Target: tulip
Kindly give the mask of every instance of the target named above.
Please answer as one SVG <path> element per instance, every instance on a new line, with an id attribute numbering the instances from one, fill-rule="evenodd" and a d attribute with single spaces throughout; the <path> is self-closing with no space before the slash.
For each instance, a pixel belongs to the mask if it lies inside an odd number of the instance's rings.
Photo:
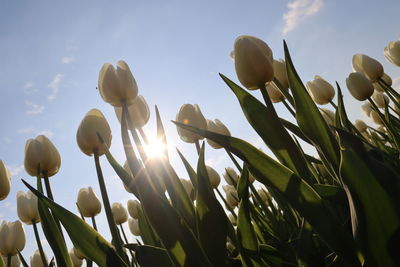
<path id="1" fill-rule="evenodd" d="M 234 209 L 239 204 L 237 191 L 235 190 L 228 190 L 226 193 L 226 201 L 230 208 Z"/>
<path id="2" fill-rule="evenodd" d="M 134 127 L 137 128 L 141 128 L 148 122 L 150 117 L 150 113 L 148 105 L 146 101 L 143 96 L 140 95 L 136 97 L 136 98 L 130 106 L 128 106 L 128 111 Z M 121 123 L 122 115 L 122 107 L 114 107 L 116 115 L 120 123 Z"/>
<path id="3" fill-rule="evenodd" d="M 242 35 L 235 40 L 234 47 L 234 60 L 236 72 L 239 80 L 247 89 L 254 90 L 264 86 L 267 83 L 273 80 L 274 76 L 272 51 L 264 41 L 255 37 Z"/>
<path id="4" fill-rule="evenodd" d="M 43 135 L 38 135 L 35 139 L 31 139 L 27 140 L 25 147 L 25 153 L 24 166 L 27 173 L 32 176 L 38 176 L 38 168 L 40 165 L 40 177 L 43 177 L 46 172 L 48 177 L 55 175 L 59 171 L 61 163 L 61 158 L 59 152 L 53 144 L 47 137 Z"/>
<path id="5" fill-rule="evenodd" d="M 103 139 L 108 149 L 111 144 L 112 137 L 111 132 L 109 125 L 101 111 L 97 109 L 91 109 L 85 116 L 81 122 L 78 129 L 77 134 L 77 142 L 82 152 L 89 156 L 90 156 L 96 151 L 100 155 L 102 155 L 106 152 L 97 135 L 98 132 Z"/>
<path id="6" fill-rule="evenodd" d="M 391 63 L 395 65 L 400 67 L 400 40 L 396 41 L 391 41 L 384 49 L 384 55 L 387 60 Z"/>
<path id="7" fill-rule="evenodd" d="M 236 190 L 235 186 L 231 185 L 227 184 L 229 185 L 223 185 L 222 187 L 225 193 L 230 192 L 228 191 L 234 190 L 235 191 Z"/>
<path id="8" fill-rule="evenodd" d="M 194 188 L 191 182 L 191 181 L 181 178 L 180 180 L 188 196 L 193 200 L 195 199 Z"/>
<path id="9" fill-rule="evenodd" d="M 128 218 L 128 215 L 126 210 L 122 204 L 117 202 L 115 203 L 113 203 L 111 208 L 115 223 L 118 225 L 119 225 L 126 222 Z"/>
<path id="10" fill-rule="evenodd" d="M 102 67 L 99 74 L 98 86 L 100 94 L 104 101 L 111 104 L 113 106 L 120 106 L 124 103 L 131 105 L 135 99 L 138 93 L 138 88 L 135 80 L 131 72 L 129 67 L 125 61 L 119 60 L 116 65 L 116 69 L 111 63 L 105 63 Z"/>
<path id="11" fill-rule="evenodd" d="M 239 177 L 238 175 L 233 168 L 229 167 L 225 169 L 225 173 L 223 175 L 224 178 L 227 183 L 227 184 L 232 185 L 236 185 L 238 181 Z"/>
<path id="12" fill-rule="evenodd" d="M 139 220 L 133 218 L 129 218 L 128 222 L 129 228 L 132 234 L 136 236 L 140 236 Z"/>
<path id="13" fill-rule="evenodd" d="M 130 199 L 129 201 L 128 199 L 127 205 L 128 211 L 131 217 L 137 219 L 139 218 L 139 212 L 142 208 L 140 202 L 138 200 L 134 200 Z"/>
<path id="14" fill-rule="evenodd" d="M 220 176 L 217 171 L 215 171 L 212 167 L 208 166 L 206 166 L 206 168 L 209 178 L 210 183 L 212 188 L 217 188 L 220 183 Z"/>
<path id="15" fill-rule="evenodd" d="M 267 192 L 265 190 L 261 189 L 257 190 L 257 192 L 263 202 L 265 202 L 269 200 L 269 196 Z"/>
<path id="16" fill-rule="evenodd" d="M 255 180 L 255 178 L 250 172 L 248 178 L 250 184 L 252 184 Z"/>
<path id="17" fill-rule="evenodd" d="M 176 117 L 176 121 L 184 124 L 193 126 L 198 128 L 205 129 L 207 128 L 207 123 L 198 105 L 184 104 L 180 109 Z M 184 142 L 193 143 L 199 140 L 203 139 L 203 137 L 189 131 L 181 128 L 177 125 L 177 130 L 180 137 Z"/>
<path id="18" fill-rule="evenodd" d="M 1 200 L 5 199 L 8 195 L 10 191 L 11 181 L 11 176 L 9 171 L 5 164 L 4 164 L 2 160 L 0 160 L 0 200 Z"/>
<path id="19" fill-rule="evenodd" d="M 385 106 L 389 103 L 389 99 L 388 96 L 383 93 L 376 91 L 375 90 L 372 96 L 372 100 L 374 101 L 378 108 L 385 108 Z"/>
<path id="20" fill-rule="evenodd" d="M 271 83 L 266 86 L 266 89 L 268 93 L 268 95 L 271 100 L 271 102 L 276 103 L 278 103 L 284 100 L 285 98 L 285 97 L 281 91 L 277 88 L 275 84 L 271 84 Z"/>
<path id="21" fill-rule="evenodd" d="M 382 119 L 379 115 L 375 110 L 372 110 L 370 114 L 370 118 L 374 121 L 373 122 L 379 125 L 383 125 L 384 123 Z"/>
<path id="22" fill-rule="evenodd" d="M 23 191 L 18 191 L 17 196 L 17 206 L 18 216 L 21 221 L 29 225 L 31 224 L 40 222 L 40 219 L 38 209 L 37 198 L 30 190 L 26 193 L 22 192 Z"/>
<path id="23" fill-rule="evenodd" d="M 389 75 L 388 76 L 385 72 L 381 78 L 385 83 L 386 84 L 389 86 L 393 85 L 392 84 L 392 79 Z M 377 82 L 376 81 L 373 85 L 375 90 L 380 92 L 384 92 L 385 91 L 383 87 Z"/>
<path id="24" fill-rule="evenodd" d="M 5 256 L 10 255 L 16 255 L 18 252 L 23 250 L 25 246 L 25 232 L 23 227 L 20 221 L 11 222 L 3 221 L 0 226 L 0 253 Z"/>
<path id="25" fill-rule="evenodd" d="M 289 84 L 287 76 L 286 65 L 285 61 L 282 59 L 278 59 L 280 60 L 273 60 L 273 64 L 274 76 L 279 82 L 283 87 L 283 88 L 287 89 L 289 88 Z"/>
<path id="26" fill-rule="evenodd" d="M 18 255 L 15 255 L 11 257 L 11 260 L 10 267 L 19 267 L 21 263 Z M 8 266 L 8 258 L 7 256 L 3 256 L 3 259 L 5 266 Z"/>
<path id="27" fill-rule="evenodd" d="M 76 247 L 73 247 L 72 250 L 75 255 L 77 258 L 82 260 L 86 258 L 85 257 Z"/>
<path id="28" fill-rule="evenodd" d="M 72 248 L 69 252 L 69 255 L 71 259 L 74 266 L 74 267 L 78 267 L 82 266 L 83 260 L 77 257 L 76 254 L 75 254 L 73 249 Z"/>
<path id="29" fill-rule="evenodd" d="M 361 105 L 361 110 L 363 111 L 365 115 L 369 117 L 370 116 L 370 112 L 374 109 L 372 109 L 372 104 L 369 102 L 365 102 L 365 103 Z"/>
<path id="30" fill-rule="evenodd" d="M 94 192 L 92 187 L 87 187 L 89 188 L 81 188 L 78 193 L 77 202 L 78 206 L 84 217 L 93 217 L 97 215 L 101 212 L 101 207 L 102 209 L 101 203 L 95 192 Z"/>
<path id="31" fill-rule="evenodd" d="M 329 103 L 333 98 L 335 94 L 335 91 L 332 85 L 325 80 L 321 77 L 317 75 L 316 75 L 312 81 L 307 82 L 306 86 L 309 93 L 314 101 L 315 102 L 320 105 L 324 105 Z"/>
<path id="32" fill-rule="evenodd" d="M 356 120 L 355 122 L 355 126 L 360 133 L 361 133 L 365 132 L 368 126 L 367 125 L 364 121 L 360 120 Z"/>
<path id="33" fill-rule="evenodd" d="M 324 119 L 328 125 L 330 125 L 334 126 L 335 124 L 335 113 L 333 111 L 326 109 L 321 108 L 320 111 L 321 109 L 321 114 Z"/>
<path id="34" fill-rule="evenodd" d="M 229 136 L 231 136 L 230 132 L 228 129 L 220 120 L 216 119 L 214 121 L 210 120 L 207 120 L 207 130 L 213 132 L 224 135 Z M 207 138 L 207 140 L 206 138 L 208 144 L 215 149 L 219 149 L 223 147 L 219 145 L 219 144 Z"/>
<path id="35" fill-rule="evenodd" d="M 363 101 L 371 97 L 374 91 L 374 88 L 371 82 L 362 74 L 358 72 L 354 72 L 350 74 L 346 80 L 346 84 L 350 92 L 354 98 L 360 101 Z"/>
<path id="36" fill-rule="evenodd" d="M 237 219 L 233 216 L 234 215 L 230 213 L 228 216 L 229 219 L 233 226 L 236 226 L 237 224 Z"/>
<path id="37" fill-rule="evenodd" d="M 383 67 L 378 61 L 366 55 L 362 54 L 355 54 L 352 59 L 353 69 L 357 72 L 361 73 L 367 77 L 371 82 L 376 82 L 382 77 L 384 72 Z"/>
<path id="38" fill-rule="evenodd" d="M 44 265 L 42 260 L 41 258 L 40 251 L 38 250 L 36 250 L 33 255 L 33 256 L 30 257 L 30 266 L 33 267 L 48 267 Z M 45 259 L 46 257 L 46 261 L 47 263 L 47 258 L 44 254 Z"/>

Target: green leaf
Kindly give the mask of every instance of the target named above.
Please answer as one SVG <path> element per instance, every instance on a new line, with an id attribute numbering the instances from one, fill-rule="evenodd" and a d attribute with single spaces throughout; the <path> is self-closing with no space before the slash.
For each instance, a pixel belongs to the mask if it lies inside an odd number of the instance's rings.
<path id="1" fill-rule="evenodd" d="M 0 256 L 0 267 L 5 267 L 5 264 L 2 256 Z"/>
<path id="2" fill-rule="evenodd" d="M 176 125 L 210 139 L 232 152 L 246 163 L 250 171 L 255 177 L 260 182 L 275 189 L 312 225 L 315 230 L 327 244 L 343 258 L 343 260 L 354 266 L 359 266 L 360 264 L 356 256 L 355 245 L 351 236 L 346 229 L 341 226 L 338 220 L 327 208 L 322 199 L 314 189 L 292 171 L 278 162 L 274 160 L 250 144 L 237 138 L 223 135 L 175 122 Z"/>
<path id="3" fill-rule="evenodd" d="M 338 100 L 337 113 L 339 117 L 342 127 L 348 131 L 352 131 L 354 127 L 353 126 L 349 120 L 346 113 L 345 106 L 343 101 L 343 97 L 341 89 L 338 83 L 336 81 L 336 84 L 338 92 L 337 91 Z"/>
<path id="4" fill-rule="evenodd" d="M 368 265 L 395 266 L 399 266 L 400 262 L 398 256 L 396 247 L 400 242 L 400 226 L 399 211 L 394 202 L 382 187 L 376 174 L 372 167 L 372 163 L 368 157 L 362 143 L 358 138 L 347 132 L 337 129 L 340 140 L 342 161 L 340 168 L 340 174 L 350 201 L 352 218 L 353 231 L 357 240 L 359 241 Z"/>
<path id="5" fill-rule="evenodd" d="M 177 149 L 177 151 L 185 167 L 191 181 L 195 190 L 197 189 L 197 175 L 194 169 L 193 168 L 181 152 Z"/>
<path id="6" fill-rule="evenodd" d="M 211 186 L 204 161 L 204 142 L 200 151 L 197 169 L 197 180 L 196 203 L 196 213 L 198 233 L 199 240 L 209 259 L 213 266 L 224 266 L 226 261 L 227 253 L 226 243 L 227 235 L 227 218 L 223 208 L 216 198 Z"/>
<path id="7" fill-rule="evenodd" d="M 153 267 L 157 266 L 168 267 L 173 267 L 175 266 L 171 261 L 165 249 L 157 247 L 151 246 L 138 246 L 135 250 L 136 254 L 135 255 L 137 260 L 141 267 Z"/>
<path id="8" fill-rule="evenodd" d="M 259 247 L 260 252 L 262 259 L 272 266 L 283 266 L 284 260 L 283 256 L 281 255 L 277 249 L 267 244 L 261 244 Z"/>
<path id="9" fill-rule="evenodd" d="M 305 136 L 298 126 L 282 118 L 279 118 L 283 126 L 294 134 L 301 139 L 309 144 L 313 145 L 312 144 L 311 141 Z"/>
<path id="10" fill-rule="evenodd" d="M 156 115 L 157 123 L 157 137 L 165 147 L 164 154 L 164 156 L 168 159 L 169 159 L 167 146 L 168 147 L 166 136 L 163 124 L 160 116 L 159 111 L 157 106 L 155 106 Z"/>
<path id="11" fill-rule="evenodd" d="M 111 244 L 110 244 L 96 231 L 88 224 L 74 214 L 46 197 L 23 180 L 22 181 L 38 198 L 38 203 L 51 210 L 58 218 L 64 227 L 75 247 L 87 258 L 95 262 L 100 266 L 127 266 L 117 255 Z M 73 266 L 72 261 L 70 266 Z"/>
<path id="12" fill-rule="evenodd" d="M 142 241 L 147 245 L 156 246 L 160 245 L 159 239 L 154 232 L 154 231 L 147 218 L 143 212 L 142 209 L 138 209 L 139 216 L 138 221 L 139 219 L 139 228 Z"/>
<path id="13" fill-rule="evenodd" d="M 292 62 L 286 42 L 284 42 L 285 57 L 287 74 L 290 86 L 295 103 L 296 111 L 296 118 L 298 125 L 301 130 L 312 142 L 317 149 L 322 152 L 329 161 L 336 169 L 339 165 L 339 148 L 337 142 L 327 124 L 320 113 L 316 105 L 308 93 L 296 71 Z"/>

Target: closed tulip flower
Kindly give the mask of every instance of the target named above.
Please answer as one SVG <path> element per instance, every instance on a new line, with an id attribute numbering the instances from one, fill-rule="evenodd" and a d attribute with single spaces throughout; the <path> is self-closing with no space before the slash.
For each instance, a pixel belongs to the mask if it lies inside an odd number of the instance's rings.
<path id="1" fill-rule="evenodd" d="M 126 222 L 128 218 L 128 215 L 126 210 L 122 204 L 115 202 L 117 203 L 113 203 L 111 208 L 114 219 L 116 224 L 118 225 Z"/>
<path id="2" fill-rule="evenodd" d="M 388 76 L 385 72 L 381 78 L 388 86 L 391 86 L 392 84 L 392 79 L 389 75 Z M 377 82 L 375 82 L 374 84 L 373 82 L 374 89 L 379 92 L 385 92 L 384 88 Z"/>
<path id="3" fill-rule="evenodd" d="M 74 249 L 72 249 L 69 251 L 69 255 L 71 259 L 74 266 L 75 267 L 81 267 L 83 262 L 83 260 L 77 257 L 77 256 L 74 251 Z"/>
<path id="4" fill-rule="evenodd" d="M 286 65 L 285 61 L 282 59 L 278 59 L 280 60 L 273 60 L 273 64 L 274 76 L 279 82 L 283 87 L 283 88 L 287 89 L 289 88 L 289 84 L 287 76 Z"/>
<path id="5" fill-rule="evenodd" d="M 176 121 L 184 124 L 193 126 L 198 128 L 205 129 L 207 128 L 207 123 L 198 105 L 184 104 L 180 109 L 176 117 Z M 194 143 L 199 140 L 203 139 L 203 137 L 189 131 L 181 128 L 177 125 L 177 130 L 180 137 L 184 142 L 190 143 Z"/>
<path id="6" fill-rule="evenodd" d="M 239 80 L 247 89 L 252 90 L 258 89 L 274 79 L 273 61 L 273 56 L 272 51 L 265 42 L 258 38 L 251 36 L 242 35 L 235 40 L 234 47 L 234 59 L 236 72 Z"/>
<path id="7" fill-rule="evenodd" d="M 372 112 L 372 104 L 369 102 L 365 102 L 365 103 L 361 105 L 361 109 L 364 114 L 369 117 L 370 115 L 371 110 Z"/>
<path id="8" fill-rule="evenodd" d="M 364 74 L 371 82 L 375 82 L 379 80 L 383 75 L 384 71 L 383 66 L 376 60 L 366 55 L 362 54 L 355 54 L 352 59 L 353 69 L 357 72 Z"/>
<path id="9" fill-rule="evenodd" d="M 335 91 L 332 85 L 325 80 L 321 77 L 317 75 L 316 75 L 312 81 L 307 82 L 306 87 L 312 98 L 317 104 L 322 105 L 328 104 L 333 98 L 335 94 Z"/>
<path id="10" fill-rule="evenodd" d="M 207 171 L 209 178 L 210 183 L 212 188 L 217 188 L 220 183 L 220 176 L 217 171 L 215 171 L 212 167 L 208 166 L 206 166 Z"/>
<path id="11" fill-rule="evenodd" d="M 391 63 L 395 65 L 400 67 L 400 40 L 396 41 L 391 41 L 384 49 L 384 55 L 387 60 Z"/>
<path id="12" fill-rule="evenodd" d="M 113 106 L 121 106 L 124 102 L 128 105 L 132 104 L 136 97 L 138 93 L 138 87 L 129 67 L 125 61 L 119 60 L 116 65 L 116 69 L 111 63 L 105 63 L 102 67 L 99 74 L 98 86 L 101 96 L 105 102 L 109 103 Z"/>
<path id="13" fill-rule="evenodd" d="M 81 122 L 78 129 L 77 134 L 77 141 L 78 145 L 82 152 L 89 156 L 93 155 L 94 151 L 96 151 L 98 155 L 102 155 L 106 152 L 97 135 L 98 132 L 108 148 L 111 146 L 111 142 L 112 136 L 110 127 L 107 121 L 101 111 L 97 109 L 91 109 L 85 116 Z"/>
<path id="14" fill-rule="evenodd" d="M 346 80 L 346 84 L 352 96 L 356 99 L 360 101 L 363 101 L 371 97 L 374 91 L 374 88 L 371 82 L 362 74 L 358 72 L 354 72 L 350 74 Z"/>
<path id="15" fill-rule="evenodd" d="M 15 255 L 11 257 L 11 260 L 10 267 L 19 267 L 21 263 L 18 255 Z M 7 256 L 3 256 L 3 259 L 5 266 L 8 266 L 8 258 Z"/>
<path id="16" fill-rule="evenodd" d="M 23 227 L 20 221 L 11 222 L 3 221 L 0 225 L 0 253 L 5 256 L 10 255 L 16 255 L 18 252 L 23 250 L 25 246 L 25 232 Z"/>
<path id="17" fill-rule="evenodd" d="M 132 199 L 128 200 L 127 205 L 128 211 L 131 217 L 137 219 L 139 218 L 139 212 L 142 208 L 140 202 L 137 200 L 130 200 Z"/>
<path id="18" fill-rule="evenodd" d="M 48 267 L 44 265 L 42 260 L 41 258 L 40 251 L 38 250 L 36 250 L 33 255 L 33 256 L 30 257 L 30 266 L 33 267 Z M 46 255 L 44 255 L 46 259 L 46 263 L 47 262 L 47 258 Z"/>
<path id="19" fill-rule="evenodd" d="M 181 178 L 180 180 L 188 196 L 193 200 L 195 199 L 194 187 L 193 186 L 191 182 L 192 181 L 190 181 L 186 179 Z"/>
<path id="20" fill-rule="evenodd" d="M 37 203 L 37 198 L 30 190 L 26 193 L 19 191 L 17 194 L 17 208 L 19 219 L 23 222 L 29 225 L 35 223 L 39 222 L 40 220 Z"/>
<path id="21" fill-rule="evenodd" d="M 373 122 L 379 125 L 383 125 L 384 123 L 382 119 L 379 115 L 375 110 L 372 110 L 370 114 L 370 118 L 374 121 Z"/>
<path id="22" fill-rule="evenodd" d="M 389 99 L 388 96 L 383 93 L 376 91 L 375 90 L 372 96 L 372 99 L 374 102 L 378 107 L 379 108 L 383 108 L 389 103 Z"/>
<path id="23" fill-rule="evenodd" d="M 77 202 L 80 209 L 84 217 L 93 217 L 97 215 L 101 212 L 101 203 L 95 192 L 93 191 L 92 187 L 87 187 L 89 188 L 81 188 L 78 193 Z"/>
<path id="24" fill-rule="evenodd" d="M 237 221 L 235 217 L 234 218 L 233 214 L 229 213 L 228 217 L 233 226 L 236 226 L 237 225 Z"/>
<path id="25" fill-rule="evenodd" d="M 211 120 L 207 120 L 207 130 L 213 132 L 224 135 L 229 136 L 231 136 L 230 132 L 228 129 L 220 120 L 216 119 L 213 121 Z M 219 149 L 223 147 L 210 139 L 206 138 L 208 144 L 215 149 Z"/>
<path id="26" fill-rule="evenodd" d="M 40 177 L 43 177 L 46 172 L 48 177 L 55 175 L 59 171 L 61 163 L 61 158 L 59 152 L 53 144 L 47 137 L 43 135 L 38 135 L 35 139 L 31 139 L 27 140 L 25 147 L 25 153 L 24 166 L 27 173 L 32 176 L 37 176 L 38 172 L 38 166 L 40 166 Z"/>
<path id="27" fill-rule="evenodd" d="M 128 222 L 129 228 L 132 234 L 136 236 L 140 236 L 139 220 L 133 218 L 129 218 Z"/>
<path id="28" fill-rule="evenodd" d="M 238 195 L 236 190 L 228 190 L 226 193 L 226 201 L 230 207 L 230 208 L 234 209 L 239 204 L 239 200 Z"/>
<path id="29" fill-rule="evenodd" d="M 324 119 L 328 125 L 330 125 L 334 126 L 335 124 L 335 113 L 333 111 L 326 109 L 321 108 L 320 111 L 321 109 L 321 114 Z"/>
<path id="30" fill-rule="evenodd" d="M 0 161 L 0 200 L 1 200 L 5 199 L 8 195 L 10 191 L 11 183 L 11 176 L 8 169 L 1 159 Z"/>
<path id="31" fill-rule="evenodd" d="M 365 132 L 368 126 L 367 125 L 364 121 L 360 120 L 356 120 L 355 122 L 355 126 L 360 133 L 361 133 Z"/>
<path id="32" fill-rule="evenodd" d="M 128 112 L 129 112 L 132 123 L 135 128 L 141 128 L 146 125 L 146 124 L 149 120 L 150 116 L 150 113 L 148 105 L 146 101 L 143 96 L 140 95 L 136 97 L 136 98 L 130 106 L 128 106 Z M 122 107 L 114 107 L 116 115 L 119 121 L 121 122 L 122 116 Z"/>
<path id="33" fill-rule="evenodd" d="M 225 173 L 223 175 L 224 178 L 227 183 L 227 184 L 232 185 L 236 185 L 238 181 L 239 176 L 238 175 L 233 168 L 229 167 L 225 169 Z"/>
<path id="34" fill-rule="evenodd" d="M 271 83 L 266 86 L 266 89 L 268 93 L 269 98 L 270 98 L 272 103 L 278 103 L 284 100 L 285 98 L 285 97 L 281 91 L 275 86 L 276 85 Z"/>
<path id="35" fill-rule="evenodd" d="M 263 189 L 258 189 L 257 192 L 263 202 L 265 202 L 269 201 L 269 196 L 267 192 Z"/>

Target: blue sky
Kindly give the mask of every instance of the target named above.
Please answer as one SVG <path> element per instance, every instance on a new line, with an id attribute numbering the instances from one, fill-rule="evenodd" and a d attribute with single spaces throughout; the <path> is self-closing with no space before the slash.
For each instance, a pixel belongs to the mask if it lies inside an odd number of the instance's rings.
<path id="1" fill-rule="evenodd" d="M 62 166 L 59 174 L 51 178 L 56 201 L 74 211 L 77 192 L 81 187 L 92 185 L 99 194 L 93 159 L 80 152 L 75 140 L 76 130 L 85 113 L 92 108 L 99 108 L 105 115 L 113 130 L 112 152 L 121 163 L 124 159 L 117 122 L 112 107 L 103 102 L 96 88 L 99 70 L 104 62 L 116 63 L 121 58 L 129 64 L 139 86 L 139 92 L 147 99 L 152 111 L 150 122 L 144 129 L 151 136 L 154 132 L 154 105 L 158 104 L 172 148 L 176 145 L 195 165 L 196 159 L 194 146 L 182 142 L 178 139 L 175 127 L 170 123 L 183 103 L 199 104 L 205 116 L 210 119 L 218 118 L 225 123 L 233 135 L 243 138 L 260 147 L 262 142 L 247 124 L 233 95 L 218 75 L 219 71 L 237 82 L 232 61 L 229 55 L 236 37 L 243 34 L 253 35 L 267 41 L 277 59 L 283 57 L 282 39 L 287 41 L 296 67 L 304 82 L 312 79 L 314 75 L 320 75 L 333 84 L 337 80 L 344 90 L 346 103 L 352 119 L 363 118 L 359 110 L 360 103 L 352 99 L 345 88 L 345 79 L 351 71 L 351 56 L 356 53 L 363 53 L 379 60 L 398 86 L 400 82 L 400 69 L 394 67 L 383 58 L 383 47 L 400 37 L 398 19 L 399 1 L 350 0 L 346 1 L 313 0 L 215 1 L 102 1 L 20 1 L 1 1 L 0 6 L 0 113 L 0 157 L 13 172 L 11 193 L 7 199 L 0 202 L 0 220 L 17 220 L 15 197 L 18 190 L 26 190 L 19 179 L 23 178 L 32 183 L 36 182 L 23 169 L 23 153 L 25 141 L 39 134 L 46 134 L 58 148 L 62 157 Z M 127 194 L 113 171 L 103 158 L 103 166 L 112 202 L 119 201 L 125 203 L 131 196 Z M 209 147 L 206 152 L 207 162 L 221 173 L 225 167 L 232 166 L 222 151 L 214 151 Z M 28 239 L 27 246 L 23 253 L 28 258 L 34 252 L 35 245 L 31 227 L 25 227 Z M 187 177 L 175 153 L 172 161 L 181 177 Z M 108 237 L 104 211 L 99 217 L 100 230 Z M 290 117 L 279 103 L 276 108 L 283 117 Z"/>

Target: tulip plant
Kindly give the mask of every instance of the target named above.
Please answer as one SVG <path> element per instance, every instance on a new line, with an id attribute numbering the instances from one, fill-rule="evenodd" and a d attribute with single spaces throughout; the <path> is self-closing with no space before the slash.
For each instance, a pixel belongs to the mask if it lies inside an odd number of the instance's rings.
<path id="1" fill-rule="evenodd" d="M 160 157 L 150 157 L 143 147 L 150 142 L 142 128 L 149 119 L 150 111 L 143 96 L 138 96 L 138 87 L 128 65 L 120 60 L 115 67 L 108 63 L 101 68 L 99 78 L 99 91 L 104 101 L 112 105 L 121 124 L 121 132 L 126 158 L 125 165 L 116 161 L 110 151 L 112 137 L 109 125 L 101 111 L 94 109 L 87 113 L 77 131 L 77 142 L 82 152 L 93 158 L 101 193 L 100 200 L 91 187 L 80 190 L 76 201 L 81 218 L 58 204 L 52 195 L 49 177 L 58 173 L 61 162 L 57 149 L 46 137 L 40 136 L 27 142 L 25 160 L 25 168 L 30 175 L 38 177 L 36 186 L 24 181 L 31 193 L 18 193 L 18 214 L 22 221 L 35 227 L 40 223 L 55 258 L 49 261 L 37 237 L 38 250 L 31 259 L 31 266 L 81 266 L 83 260 L 91 266 L 197 266 L 399 266 L 400 240 L 400 94 L 391 87 L 391 79 L 378 61 L 362 54 L 355 55 L 352 61 L 355 72 L 349 75 L 346 84 L 352 96 L 360 101 L 366 101 L 361 109 L 380 126 L 374 129 L 359 119 L 353 124 L 348 118 L 341 88 L 336 82 L 336 102 L 334 87 L 318 75 L 304 85 L 297 73 L 285 42 L 285 60 L 274 60 L 272 51 L 263 40 L 250 36 L 239 36 L 235 42 L 232 56 L 238 78 L 246 90 L 220 73 L 222 79 L 235 96 L 247 120 L 275 156 L 273 158 L 244 140 L 232 136 L 227 127 L 219 120 L 206 120 L 198 105 L 185 104 L 181 107 L 174 122 L 182 141 L 195 145 L 198 155 L 197 165 L 191 165 L 182 153 L 178 152 L 190 180 L 180 179 L 170 163 L 167 149 Z M 26 243 L 21 222 L 11 223 L 3 222 L 0 227 L 0 251 L 5 258 L 4 263 L 0 257 L 0 266 L 11 266 L 12 258 L 19 253 L 22 263 L 27 266 L 20 252 Z M 128 201 L 128 210 L 120 203 L 111 205 L 99 160 L 100 156 L 105 156 L 125 187 L 137 199 Z M 206 142 L 199 142 L 205 138 L 212 149 L 221 149 L 236 168 L 227 168 L 224 177 L 228 185 L 223 186 L 224 196 L 220 190 L 220 176 L 215 170 L 205 165 Z M 112 240 L 106 240 L 97 230 L 95 217 L 102 209 L 103 204 Z M 393 42 L 384 50 L 389 62 L 399 65 L 400 59 L 399 42 Z M 4 163 L 0 161 L 1 198 L 5 198 L 9 191 L 9 176 Z M 157 138 L 166 146 L 167 140 L 160 114 L 156 106 Z M 294 118 L 290 121 L 280 117 L 273 105 L 281 101 Z M 122 226 L 127 221 L 132 234 L 141 238 L 130 244 Z M 68 252 L 65 241 L 68 237 L 75 247 Z M 309 155 L 303 145 L 312 146 L 316 154 Z M 330 104 L 334 110 L 320 108 L 316 105 Z M 260 92 L 264 103 L 252 94 Z M 45 182 L 46 194 L 41 186 Z M 91 218 L 91 225 L 84 219 Z"/>

